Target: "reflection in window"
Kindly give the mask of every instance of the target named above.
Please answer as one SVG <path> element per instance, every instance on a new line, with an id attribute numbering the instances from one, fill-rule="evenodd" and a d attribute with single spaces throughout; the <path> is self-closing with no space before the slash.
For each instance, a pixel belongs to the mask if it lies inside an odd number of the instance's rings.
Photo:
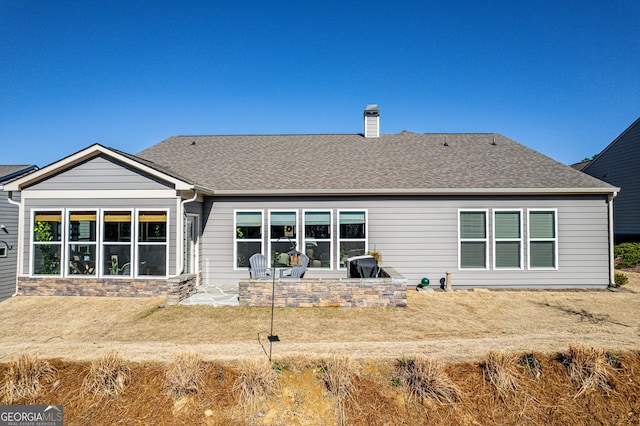
<path id="1" fill-rule="evenodd" d="M 103 217 L 103 243 L 104 275 L 110 275 L 131 276 L 132 271 L 131 264 L 131 229 L 132 215 L 130 211 L 105 211 Z"/>
<path id="2" fill-rule="evenodd" d="M 253 254 L 262 253 L 262 211 L 236 211 L 235 216 L 236 263 L 234 267 L 241 268 L 245 268 L 249 267 L 249 259 Z"/>
<path id="3" fill-rule="evenodd" d="M 68 227 L 69 231 L 68 238 L 68 273 L 71 275 L 96 275 L 96 212 L 92 211 L 70 211 L 68 218 Z"/>
<path id="4" fill-rule="evenodd" d="M 138 275 L 143 276 L 162 276 L 166 275 L 167 256 L 167 211 L 141 211 L 138 215 L 138 247 L 137 251 L 138 257 Z"/>
<path id="5" fill-rule="evenodd" d="M 345 267 L 348 258 L 365 254 L 367 249 L 366 220 L 366 211 L 339 211 L 338 214 L 339 231 L 340 267 Z"/>
<path id="6" fill-rule="evenodd" d="M 304 252 L 309 258 L 309 267 L 318 268 L 331 268 L 331 224 L 332 220 L 330 211 L 306 211 L 304 214 Z"/>
<path id="7" fill-rule="evenodd" d="M 60 265 L 62 249 L 62 215 L 60 211 L 36 211 L 34 215 L 32 244 L 33 246 L 33 257 L 32 264 L 33 274 L 38 275 L 59 275 L 61 272 Z"/>
<path id="8" fill-rule="evenodd" d="M 289 266 L 289 257 L 286 253 L 296 246 L 297 240 L 297 212 L 293 211 L 288 212 L 270 212 L 270 246 L 271 262 L 275 261 L 275 266 Z"/>

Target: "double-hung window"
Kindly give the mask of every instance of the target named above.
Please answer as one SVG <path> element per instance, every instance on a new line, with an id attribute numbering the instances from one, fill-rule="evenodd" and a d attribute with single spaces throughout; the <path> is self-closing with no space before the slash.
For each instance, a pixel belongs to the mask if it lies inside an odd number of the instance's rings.
<path id="1" fill-rule="evenodd" d="M 494 210 L 494 224 L 493 228 L 494 236 L 494 269 L 522 269 L 522 255 L 523 251 L 522 242 L 522 210 Z"/>
<path id="2" fill-rule="evenodd" d="M 367 250 L 367 211 L 361 210 L 338 210 L 339 241 L 338 245 L 340 251 L 339 264 L 342 268 L 346 267 L 347 259 L 351 257 L 365 254 Z"/>
<path id="3" fill-rule="evenodd" d="M 104 264 L 103 274 L 107 276 L 114 275 L 127 276 L 131 276 L 132 272 L 131 264 L 132 248 L 132 211 L 103 211 L 103 229 L 102 244 Z"/>
<path id="4" fill-rule="evenodd" d="M 138 211 L 137 249 L 138 263 L 137 275 L 142 276 L 162 276 L 166 275 L 168 258 L 168 239 L 167 235 L 168 211 Z"/>
<path id="5" fill-rule="evenodd" d="M 304 239 L 304 252 L 309 258 L 309 267 L 316 268 L 331 268 L 332 251 L 332 211 L 303 211 L 303 217 Z"/>
<path id="6" fill-rule="evenodd" d="M 270 232 L 269 241 L 270 265 L 275 261 L 275 266 L 289 266 L 290 262 L 288 252 L 297 247 L 297 211 L 269 211 L 269 225 Z"/>
<path id="7" fill-rule="evenodd" d="M 67 259 L 68 275 L 97 275 L 96 262 L 97 256 L 97 237 L 96 233 L 97 215 L 96 211 L 78 211 L 72 210 L 68 212 Z"/>
<path id="8" fill-rule="evenodd" d="M 459 269 L 477 269 L 482 270 L 487 269 L 488 262 L 487 219 L 487 210 L 459 210 L 459 257 Z"/>
<path id="9" fill-rule="evenodd" d="M 32 273 L 35 275 L 61 275 L 62 243 L 62 211 L 35 211 L 33 216 L 32 241 Z"/>
<path id="10" fill-rule="evenodd" d="M 249 258 L 254 254 L 263 252 L 263 215 L 262 211 L 236 211 L 235 214 L 235 257 L 235 268 L 245 268 L 250 267 Z"/>
<path id="11" fill-rule="evenodd" d="M 529 269 L 557 269 L 557 258 L 558 254 L 557 245 L 557 210 L 528 210 L 528 223 Z"/>

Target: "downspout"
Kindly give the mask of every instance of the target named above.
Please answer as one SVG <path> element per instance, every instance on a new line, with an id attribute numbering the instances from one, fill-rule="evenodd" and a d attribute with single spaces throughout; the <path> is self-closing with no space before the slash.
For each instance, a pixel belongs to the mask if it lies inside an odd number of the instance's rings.
<path id="1" fill-rule="evenodd" d="M 615 191 L 608 195 L 607 199 L 608 209 L 608 218 L 609 250 L 609 288 L 613 288 L 617 285 L 615 283 L 614 246 L 614 242 L 613 205 L 613 201 L 616 197 L 619 192 Z"/>
<path id="2" fill-rule="evenodd" d="M 18 206 L 19 210 L 17 235 L 18 241 L 16 255 L 16 276 L 15 291 L 10 297 L 16 297 L 19 291 L 18 286 L 18 277 L 22 269 L 22 256 L 23 252 L 22 247 L 22 237 L 21 239 L 23 228 L 23 209 L 22 198 L 20 202 L 17 202 L 12 199 L 13 191 L 8 191 L 7 200 L 10 204 Z"/>
<path id="3" fill-rule="evenodd" d="M 179 245 L 179 250 L 180 256 L 177 256 L 179 260 L 177 271 L 180 271 L 178 275 L 184 274 L 184 265 L 185 261 L 184 256 L 184 224 L 186 213 L 185 204 L 193 202 L 197 199 L 198 195 L 197 189 L 194 189 L 194 196 L 190 199 L 182 200 L 180 204 L 179 225 L 179 231 L 180 237 L 176 243 Z"/>

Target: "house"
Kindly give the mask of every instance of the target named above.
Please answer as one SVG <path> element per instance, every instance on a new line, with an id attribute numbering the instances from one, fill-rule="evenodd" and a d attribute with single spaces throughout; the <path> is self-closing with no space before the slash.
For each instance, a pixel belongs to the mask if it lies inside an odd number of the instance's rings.
<path id="1" fill-rule="evenodd" d="M 604 288 L 612 282 L 611 201 L 619 189 L 553 160 L 499 134 L 420 134 L 403 131 L 397 134 L 382 134 L 379 108 L 369 105 L 364 112 L 364 134 L 193 136 L 173 136 L 133 156 L 97 143 L 6 185 L 8 190 L 21 193 L 20 210 L 22 222 L 18 284 L 20 294 L 159 295 L 189 280 L 210 284 L 232 284 L 248 277 L 249 256 L 261 251 L 273 265 L 293 244 L 310 257 L 308 277 L 345 277 L 345 259 L 374 250 L 381 253 L 383 265 L 391 266 L 415 286 L 425 276 L 435 283 L 449 271 L 454 288 L 487 287 Z"/>
<path id="2" fill-rule="evenodd" d="M 16 293 L 16 278 L 18 235 L 18 223 L 19 211 L 17 205 L 12 205 L 8 200 L 8 195 L 3 188 L 3 184 L 8 181 L 37 169 L 36 165 L 0 165 L 0 301 L 7 299 Z M 19 200 L 19 194 L 16 194 L 16 200 Z"/>
<path id="3" fill-rule="evenodd" d="M 585 164 L 579 163 L 583 172 L 621 188 L 620 192 L 614 202 L 614 232 L 616 242 L 640 241 L 640 117 L 614 140 L 599 154 L 592 160 Z"/>

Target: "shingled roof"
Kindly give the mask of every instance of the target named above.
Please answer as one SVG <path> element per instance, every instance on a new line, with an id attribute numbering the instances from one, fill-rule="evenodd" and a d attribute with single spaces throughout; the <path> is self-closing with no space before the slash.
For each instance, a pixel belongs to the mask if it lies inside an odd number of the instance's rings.
<path id="1" fill-rule="evenodd" d="M 174 136 L 136 154 L 140 158 L 153 162 L 201 187 L 209 188 L 216 193 L 233 195 L 271 193 L 396 193 L 497 192 L 599 192 L 606 193 L 616 190 L 613 186 L 571 168 L 499 134 L 418 134 L 405 131 L 397 134 L 385 134 L 377 138 L 366 138 L 358 134 L 199 136 Z"/>

